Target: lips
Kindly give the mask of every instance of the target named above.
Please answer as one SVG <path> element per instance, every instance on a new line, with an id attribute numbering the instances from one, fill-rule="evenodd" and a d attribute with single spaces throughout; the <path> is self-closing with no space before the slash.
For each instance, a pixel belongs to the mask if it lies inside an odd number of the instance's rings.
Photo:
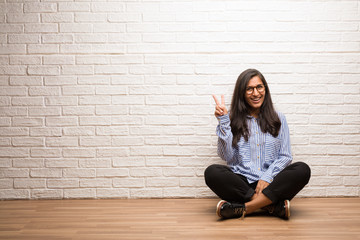
<path id="1" fill-rule="evenodd" d="M 255 98 L 251 99 L 252 103 L 257 104 L 261 102 L 261 98 Z"/>

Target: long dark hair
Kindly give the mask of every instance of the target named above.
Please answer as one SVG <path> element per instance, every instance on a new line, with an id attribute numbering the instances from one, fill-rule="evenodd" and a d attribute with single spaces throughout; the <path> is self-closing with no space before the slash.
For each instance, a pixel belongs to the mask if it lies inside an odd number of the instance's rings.
<path id="1" fill-rule="evenodd" d="M 277 137 L 281 126 L 281 122 L 274 108 L 271 97 L 269 88 L 266 81 L 264 77 L 258 70 L 254 69 L 247 69 L 239 75 L 235 86 L 231 104 L 230 114 L 231 126 L 231 130 L 233 134 L 233 145 L 235 146 L 242 136 L 247 142 L 249 138 L 249 127 L 247 123 L 247 117 L 250 113 L 251 108 L 245 99 L 246 89 L 249 82 L 253 77 L 258 76 L 264 84 L 266 93 L 265 97 L 258 116 L 258 122 L 262 132 L 266 133 L 270 133 L 272 136 Z"/>

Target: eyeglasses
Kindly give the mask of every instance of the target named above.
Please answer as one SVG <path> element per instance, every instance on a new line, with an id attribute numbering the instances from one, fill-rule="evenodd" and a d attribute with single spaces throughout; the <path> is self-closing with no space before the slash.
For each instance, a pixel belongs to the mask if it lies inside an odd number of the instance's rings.
<path id="1" fill-rule="evenodd" d="M 246 88 L 246 92 L 249 96 L 250 95 L 254 92 L 255 87 L 256 89 L 259 93 L 261 93 L 265 92 L 265 86 L 262 84 L 260 84 L 254 87 L 248 87 Z"/>

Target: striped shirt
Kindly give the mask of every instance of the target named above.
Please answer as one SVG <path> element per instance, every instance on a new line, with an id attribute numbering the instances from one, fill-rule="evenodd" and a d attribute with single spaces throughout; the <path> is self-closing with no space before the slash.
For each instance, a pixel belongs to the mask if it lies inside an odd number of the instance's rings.
<path id="1" fill-rule="evenodd" d="M 248 116 L 249 138 L 248 142 L 242 137 L 234 148 L 232 144 L 233 136 L 231 130 L 229 114 L 218 117 L 219 123 L 216 130 L 216 134 L 218 135 L 218 155 L 224 160 L 234 173 L 244 175 L 250 184 L 251 183 L 261 180 L 271 183 L 274 177 L 282 170 L 291 163 L 292 159 L 289 131 L 286 119 L 284 115 L 278 112 L 281 123 L 281 127 L 278 135 L 275 139 L 270 133 L 263 133 L 261 130 L 256 118 Z"/>

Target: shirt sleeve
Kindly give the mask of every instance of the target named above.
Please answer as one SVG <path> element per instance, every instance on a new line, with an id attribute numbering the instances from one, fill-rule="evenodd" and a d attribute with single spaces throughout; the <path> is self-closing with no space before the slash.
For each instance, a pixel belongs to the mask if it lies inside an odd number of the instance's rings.
<path id="1" fill-rule="evenodd" d="M 229 164 L 232 164 L 236 162 L 237 154 L 237 149 L 232 146 L 233 136 L 231 130 L 229 114 L 227 114 L 222 116 L 218 117 L 219 123 L 216 129 L 216 133 L 218 137 L 217 152 L 219 156 Z"/>
<path id="2" fill-rule="evenodd" d="M 281 127 L 279 133 L 279 137 L 281 142 L 278 157 L 269 167 L 264 173 L 261 177 L 260 179 L 265 181 L 269 183 L 271 183 L 274 177 L 287 166 L 291 163 L 292 159 L 291 148 L 290 139 L 290 135 L 288 125 L 285 116 L 279 113 L 279 117 L 281 121 Z"/>

